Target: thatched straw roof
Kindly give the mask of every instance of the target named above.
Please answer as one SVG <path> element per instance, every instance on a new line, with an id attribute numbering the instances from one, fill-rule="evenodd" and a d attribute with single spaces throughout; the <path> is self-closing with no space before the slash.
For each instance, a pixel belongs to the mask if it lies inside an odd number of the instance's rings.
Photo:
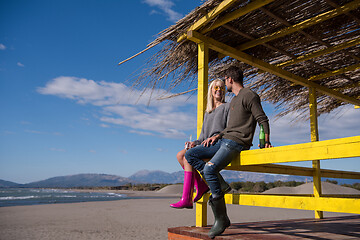
<path id="1" fill-rule="evenodd" d="M 276 65 L 286 71 L 305 79 L 338 92 L 354 99 L 356 103 L 360 97 L 360 55 L 359 51 L 360 1 L 356 0 L 275 0 L 246 14 L 217 27 L 218 21 L 253 3 L 258 1 L 237 0 L 209 22 L 195 31 L 205 36 L 225 44 L 272 65 Z M 149 45 L 150 47 L 159 43 L 163 43 L 163 48 L 152 57 L 147 68 L 138 80 L 137 84 L 145 84 L 152 87 L 162 87 L 166 85 L 171 89 L 184 83 L 196 89 L 197 67 L 197 44 L 187 39 L 177 42 L 180 36 L 187 33 L 188 28 L 221 3 L 221 0 L 208 0 L 173 25 L 159 33 L 157 38 Z M 270 102 L 276 105 L 281 116 L 295 111 L 300 115 L 304 116 L 308 109 L 308 87 L 295 84 L 274 74 L 261 71 L 257 68 L 229 57 L 225 57 L 210 48 L 209 53 L 209 80 L 216 78 L 227 67 L 234 64 L 241 66 L 246 78 L 245 84 L 258 92 L 262 99 Z M 312 24 L 271 40 L 248 46 L 252 40 L 260 39 L 288 28 L 295 28 L 297 24 L 301 25 L 310 20 L 335 9 L 345 9 L 339 7 L 351 5 L 351 10 L 345 11 L 324 21 L 316 21 Z M 327 113 L 348 103 L 326 95 L 322 92 L 318 92 L 318 114 Z M 319 54 L 309 60 L 286 64 L 285 66 L 277 65 L 302 56 L 325 49 L 332 50 L 326 54 Z M 330 74 L 335 70 L 341 70 L 341 74 Z M 336 45 L 341 49 L 333 49 Z M 322 76 L 323 72 L 330 75 Z M 318 79 L 313 80 L 315 75 Z"/>

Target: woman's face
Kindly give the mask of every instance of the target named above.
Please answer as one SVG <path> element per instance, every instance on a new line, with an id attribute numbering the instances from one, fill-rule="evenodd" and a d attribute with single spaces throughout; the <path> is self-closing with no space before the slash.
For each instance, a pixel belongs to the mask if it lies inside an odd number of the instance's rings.
<path id="1" fill-rule="evenodd" d="M 219 101 L 221 101 L 222 98 L 224 93 L 224 88 L 223 84 L 220 83 L 222 82 L 217 82 L 213 85 L 212 90 L 212 94 L 214 98 L 215 99 Z"/>

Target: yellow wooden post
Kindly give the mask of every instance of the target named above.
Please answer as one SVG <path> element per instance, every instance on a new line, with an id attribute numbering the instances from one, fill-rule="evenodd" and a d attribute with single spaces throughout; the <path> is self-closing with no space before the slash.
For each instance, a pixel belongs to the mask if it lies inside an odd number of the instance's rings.
<path id="1" fill-rule="evenodd" d="M 199 137 L 202 129 L 204 115 L 206 107 L 207 100 L 208 82 L 208 52 L 209 52 L 207 44 L 203 43 L 199 43 L 198 46 L 198 90 L 197 123 L 197 137 Z"/>
<path id="2" fill-rule="evenodd" d="M 314 88 L 309 88 L 309 99 L 310 117 L 311 142 L 319 141 L 318 127 L 317 116 L 317 106 L 316 89 Z M 313 176 L 313 181 L 314 197 L 316 198 L 320 197 L 321 193 L 322 193 L 321 188 L 321 181 L 320 164 L 320 160 L 313 160 L 312 163 L 313 171 L 314 169 Z M 323 212 L 321 211 L 315 211 L 315 218 L 320 219 L 324 218 L 323 217 Z"/>
<path id="3" fill-rule="evenodd" d="M 208 54 L 209 50 L 207 44 L 203 42 L 198 43 L 198 98 L 197 121 L 197 136 L 199 137 L 202 127 L 203 123 L 203 119 L 206 107 L 207 100 L 208 82 Z M 204 196 L 204 198 L 196 203 L 196 227 L 202 227 L 207 225 L 207 200 Z"/>

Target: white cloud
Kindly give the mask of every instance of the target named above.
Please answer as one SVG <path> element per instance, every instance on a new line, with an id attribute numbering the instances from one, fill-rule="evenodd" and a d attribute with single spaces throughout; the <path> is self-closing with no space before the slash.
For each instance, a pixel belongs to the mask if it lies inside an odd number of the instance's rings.
<path id="1" fill-rule="evenodd" d="M 114 124 L 129 127 L 129 131 L 135 133 L 143 135 L 158 135 L 167 138 L 182 138 L 186 135 L 184 131 L 191 130 L 195 127 L 196 120 L 194 114 L 181 111 L 182 107 L 196 103 L 192 100 L 188 100 L 188 96 L 180 96 L 160 101 L 156 99 L 160 96 L 168 93 L 164 90 L 157 90 L 153 92 L 149 89 L 144 92 L 138 90 L 132 89 L 121 83 L 113 83 L 102 81 L 98 82 L 82 78 L 70 77 L 62 76 L 49 81 L 45 86 L 37 89 L 39 93 L 47 95 L 53 95 L 74 100 L 79 104 L 89 104 L 100 107 L 104 116 L 98 117 L 102 122 L 102 127 L 106 127 L 110 124 Z M 149 105 L 149 99 L 151 100 Z"/>
<path id="2" fill-rule="evenodd" d="M 61 152 L 65 152 L 65 150 L 63 149 L 54 148 L 50 148 L 51 151 Z"/>
<path id="3" fill-rule="evenodd" d="M 5 50 L 6 48 L 6 46 L 0 43 L 0 50 Z"/>
<path id="4" fill-rule="evenodd" d="M 360 115 L 360 109 L 354 109 L 353 105 L 347 105 L 336 110 L 328 114 L 323 114 L 318 118 L 319 140 L 325 140 L 360 135 L 360 127 L 359 123 Z M 270 117 L 271 137 L 271 141 L 286 145 L 298 143 L 310 142 L 310 125 L 309 121 L 300 121 L 294 122 L 295 114 L 290 114 L 286 116 L 274 121 Z"/>
<path id="5" fill-rule="evenodd" d="M 360 135 L 360 127 L 359 123 L 360 119 L 360 109 L 355 109 L 353 105 L 349 105 L 342 107 L 329 114 L 326 114 L 319 117 L 319 130 L 320 140 L 324 140 L 336 138 L 348 137 L 353 136 Z"/>
<path id="6" fill-rule="evenodd" d="M 21 67 L 25 67 L 24 64 L 20 63 L 22 62 L 17 62 L 17 66 Z"/>
<path id="7" fill-rule="evenodd" d="M 179 13 L 171 9 L 175 5 L 172 1 L 166 0 L 144 0 L 145 3 L 153 7 L 157 7 L 164 12 L 166 16 L 167 16 L 169 21 L 175 22 L 181 18 L 182 18 L 182 14 Z M 151 14 L 158 13 L 157 11 L 153 10 L 152 9 Z"/>
<path id="8" fill-rule="evenodd" d="M 155 149 L 160 152 L 167 152 L 167 149 L 159 148 Z"/>
<path id="9" fill-rule="evenodd" d="M 3 130 L 3 135 L 13 135 L 17 133 L 11 131 L 5 130 L 4 132 Z"/>
<path id="10" fill-rule="evenodd" d="M 25 132 L 35 134 L 47 134 L 45 132 L 41 132 L 36 130 L 25 130 Z"/>
<path id="11" fill-rule="evenodd" d="M 128 154 L 128 151 L 124 149 L 119 150 L 119 152 L 123 154 Z"/>

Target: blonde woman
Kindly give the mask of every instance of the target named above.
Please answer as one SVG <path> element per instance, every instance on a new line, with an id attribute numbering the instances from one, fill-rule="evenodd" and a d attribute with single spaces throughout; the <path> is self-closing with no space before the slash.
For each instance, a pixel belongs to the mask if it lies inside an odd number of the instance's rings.
<path id="1" fill-rule="evenodd" d="M 204 121 L 200 135 L 198 139 L 192 142 L 186 142 L 185 147 L 191 148 L 196 147 L 200 147 L 212 148 L 212 145 L 208 144 L 207 139 L 220 133 L 226 127 L 228 118 L 229 106 L 225 101 L 225 83 L 220 79 L 216 79 L 210 84 L 207 97 L 207 108 L 204 117 Z M 184 170 L 184 181 L 182 197 L 179 202 L 169 205 L 174 208 L 193 208 L 193 203 L 199 200 L 209 189 L 207 185 L 200 176 L 198 172 L 192 168 L 185 158 L 186 149 L 180 150 L 177 155 L 177 159 Z M 196 189 L 196 196 L 192 201 L 192 196 L 194 185 Z"/>

